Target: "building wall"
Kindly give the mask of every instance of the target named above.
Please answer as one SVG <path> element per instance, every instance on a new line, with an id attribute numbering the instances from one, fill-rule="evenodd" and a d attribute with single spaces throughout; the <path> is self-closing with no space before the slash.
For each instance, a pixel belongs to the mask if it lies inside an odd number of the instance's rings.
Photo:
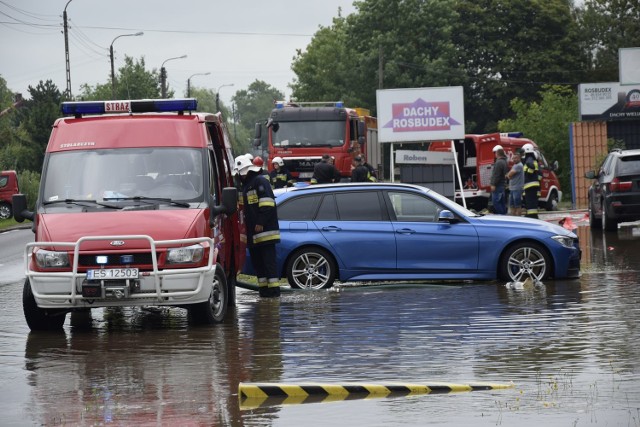
<path id="1" fill-rule="evenodd" d="M 583 176 L 587 171 L 596 169 L 596 161 L 602 161 L 608 151 L 607 146 L 607 122 L 580 122 L 571 124 L 571 157 L 573 174 L 572 178 L 573 196 L 573 204 L 576 209 L 586 209 L 588 206 L 588 189 L 592 183 L 592 180 L 587 179 Z"/>

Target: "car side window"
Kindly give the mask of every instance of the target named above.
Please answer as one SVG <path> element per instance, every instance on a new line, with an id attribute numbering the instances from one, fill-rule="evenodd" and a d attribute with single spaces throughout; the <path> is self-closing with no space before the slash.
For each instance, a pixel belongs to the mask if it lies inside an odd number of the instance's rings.
<path id="1" fill-rule="evenodd" d="M 0 188 L 1 188 L 6 186 L 8 181 L 8 177 L 6 176 L 0 176 Z"/>
<path id="2" fill-rule="evenodd" d="M 296 197 L 290 199 L 278 206 L 278 219 L 293 221 L 293 220 L 308 221 L 312 220 L 316 211 L 319 202 L 322 196 L 320 195 L 312 195 L 314 196 Z"/>
<path id="3" fill-rule="evenodd" d="M 348 192 L 335 194 L 340 221 L 381 221 L 383 217 L 379 196 L 377 191 L 359 192 L 354 192 L 350 191 Z"/>
<path id="4" fill-rule="evenodd" d="M 326 221 L 337 220 L 337 215 L 335 199 L 333 194 L 326 194 L 321 203 L 316 216 L 316 221 Z"/>
<path id="5" fill-rule="evenodd" d="M 397 221 L 408 222 L 437 222 L 440 209 L 438 204 L 427 198 L 419 195 L 401 192 L 389 192 L 388 196 L 395 214 Z"/>

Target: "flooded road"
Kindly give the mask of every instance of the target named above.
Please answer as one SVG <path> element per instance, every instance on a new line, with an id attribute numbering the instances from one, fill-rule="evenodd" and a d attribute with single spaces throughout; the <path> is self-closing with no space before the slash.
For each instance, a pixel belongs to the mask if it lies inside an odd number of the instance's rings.
<path id="1" fill-rule="evenodd" d="M 200 426 L 397 425 L 640 426 L 640 232 L 591 233 L 587 226 L 578 228 L 583 252 L 581 279 L 548 282 L 541 288 L 512 290 L 499 283 L 449 283 L 445 284 L 342 286 L 331 292 L 285 292 L 280 300 L 260 300 L 254 291 L 238 290 L 238 302 L 225 323 L 214 327 L 192 327 L 182 309 L 102 310 L 68 317 L 63 333 L 29 333 L 21 308 L 22 280 L 15 280 L 15 264 L 5 263 L 1 268 L 13 273 L 0 279 L 0 425 L 165 425 Z M 241 405 L 237 394 L 239 382 L 428 383 L 436 382 L 469 383 L 483 382 L 512 383 L 512 389 L 296 404 Z M 6 234 L 0 234 L 0 244 L 5 243 Z"/>

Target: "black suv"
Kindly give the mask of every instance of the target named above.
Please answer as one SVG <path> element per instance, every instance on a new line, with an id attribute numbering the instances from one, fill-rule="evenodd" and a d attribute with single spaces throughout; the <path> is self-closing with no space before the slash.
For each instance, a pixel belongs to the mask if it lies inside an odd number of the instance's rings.
<path id="1" fill-rule="evenodd" d="M 594 181 L 588 192 L 590 224 L 592 228 L 603 228 L 609 231 L 615 231 L 619 222 L 640 220 L 640 149 L 632 150 L 615 150 L 609 153 L 602 164 L 598 173 L 592 171 L 586 172 L 585 177 Z"/>

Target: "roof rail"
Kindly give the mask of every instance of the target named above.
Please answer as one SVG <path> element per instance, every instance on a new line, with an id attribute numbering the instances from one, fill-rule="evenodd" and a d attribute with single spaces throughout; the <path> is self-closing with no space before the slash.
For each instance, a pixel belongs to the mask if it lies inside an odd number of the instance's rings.
<path id="1" fill-rule="evenodd" d="M 343 108 L 344 106 L 343 101 L 334 101 L 306 102 L 302 102 L 292 101 L 288 102 L 284 101 L 275 101 L 275 106 L 279 109 L 287 107 L 332 107 Z"/>

